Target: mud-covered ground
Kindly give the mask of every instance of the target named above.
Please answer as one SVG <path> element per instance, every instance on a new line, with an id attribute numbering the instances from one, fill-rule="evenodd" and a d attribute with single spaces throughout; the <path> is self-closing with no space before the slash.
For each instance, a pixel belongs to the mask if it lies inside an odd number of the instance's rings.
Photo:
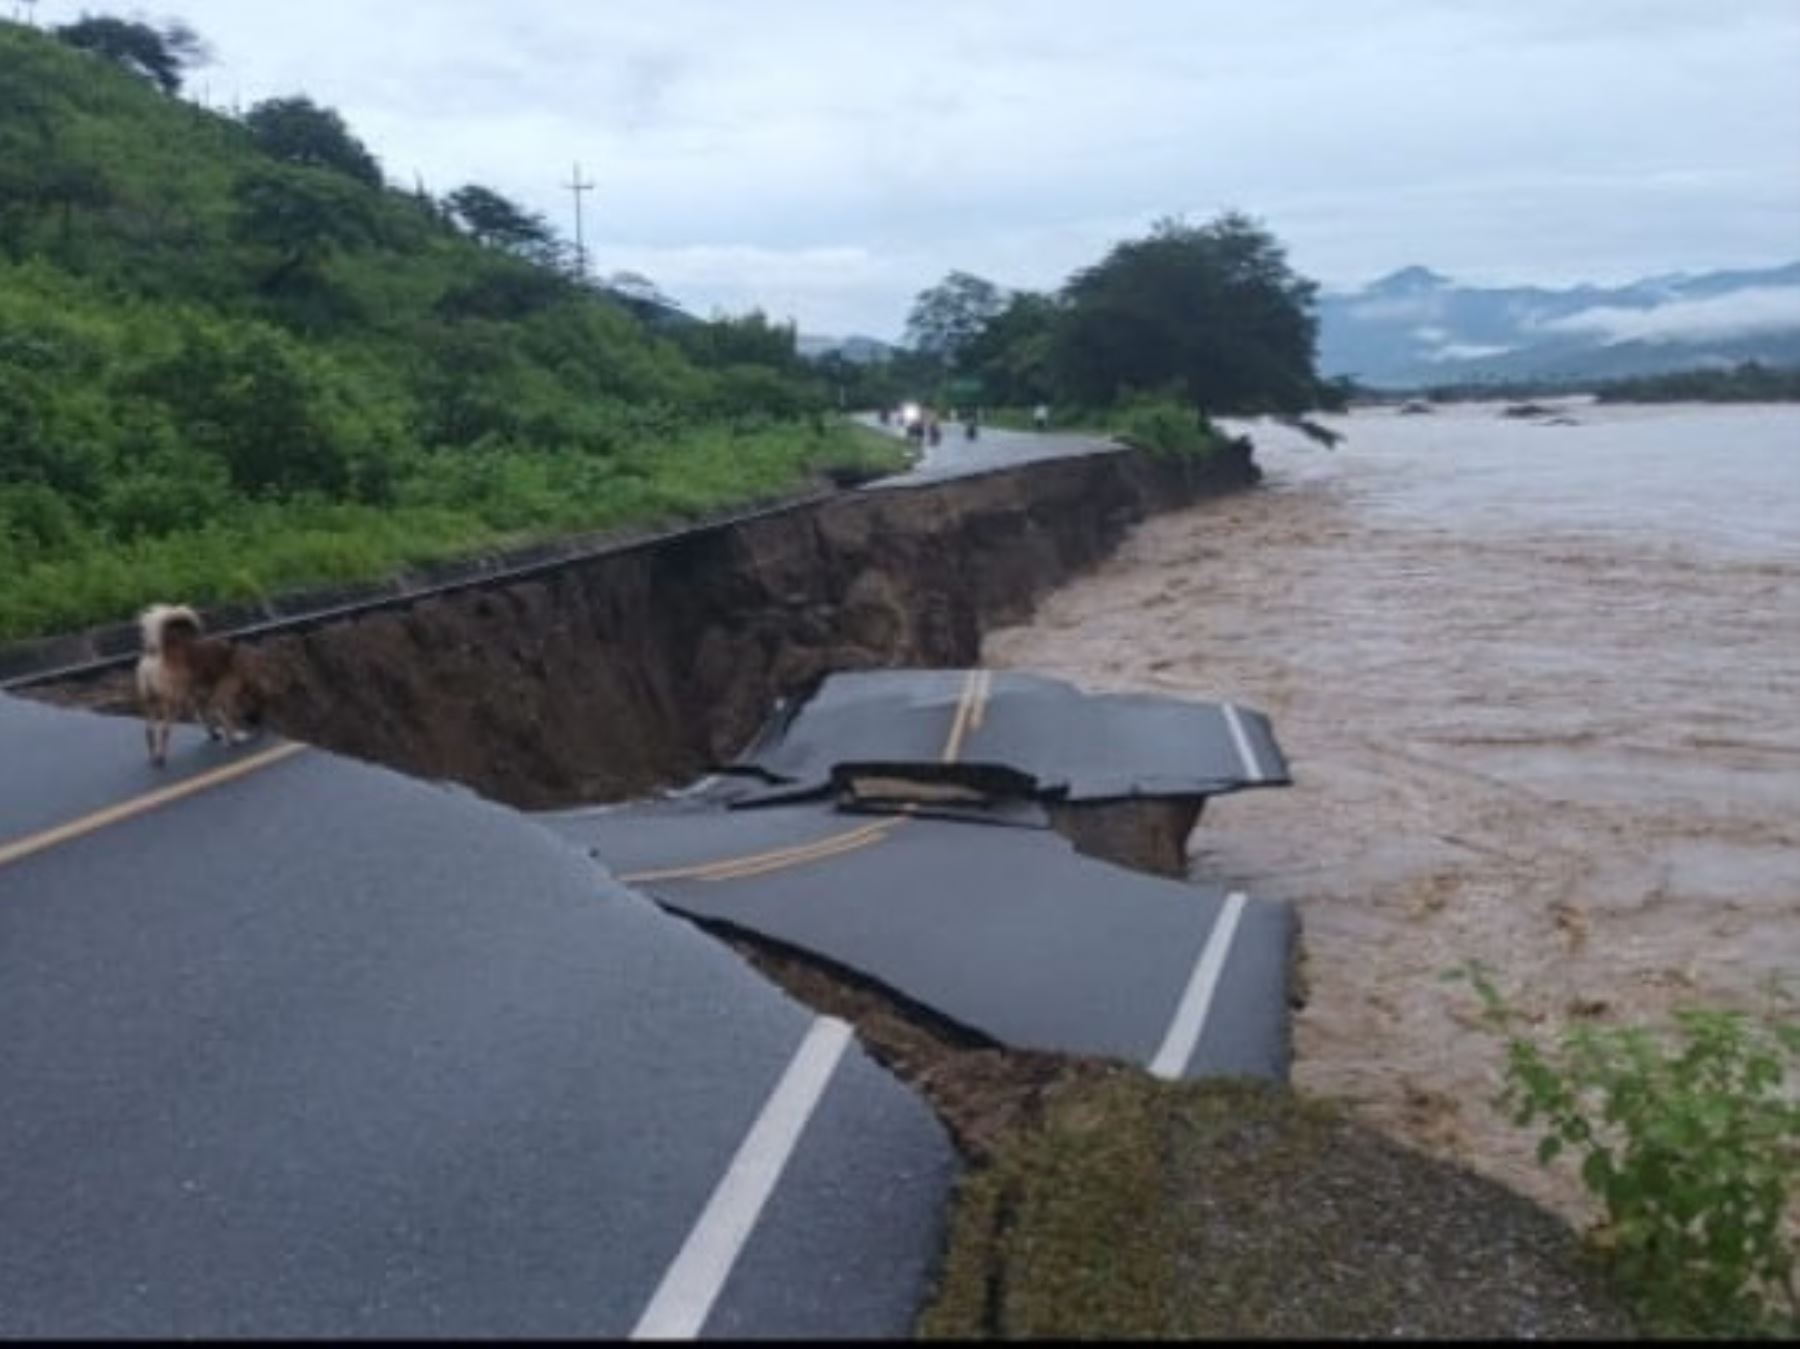
<path id="1" fill-rule="evenodd" d="M 1357 1117 L 1436 1155 L 1466 1162 L 1581 1222 L 1589 1209 L 1571 1172 L 1539 1169 L 1528 1138 L 1490 1108 L 1500 1056 L 1474 1021 L 1472 995 L 1438 975 L 1470 956 L 1488 961 L 1548 1030 L 1572 1018 L 1651 1018 L 1687 1000 L 1751 1006 L 1768 975 L 1800 966 L 1800 554 L 1773 529 L 1771 503 L 1800 484 L 1790 458 L 1732 459 L 1731 446 L 1800 433 L 1800 410 L 1763 417 L 1583 411 L 1579 428 L 1520 425 L 1479 409 L 1405 421 L 1350 417 L 1350 442 L 1334 454 L 1256 429 L 1267 488 L 1146 522 L 1098 572 L 1052 594 L 1029 625 L 988 633 L 984 662 L 1060 675 L 1097 689 L 1145 689 L 1238 700 L 1269 713 L 1297 776 L 1293 789 L 1212 802 L 1190 844 L 1196 868 L 1301 905 L 1310 999 L 1296 1026 L 1295 1087 L 1350 1103 Z M 1791 476 L 1757 492 L 1758 462 Z"/>

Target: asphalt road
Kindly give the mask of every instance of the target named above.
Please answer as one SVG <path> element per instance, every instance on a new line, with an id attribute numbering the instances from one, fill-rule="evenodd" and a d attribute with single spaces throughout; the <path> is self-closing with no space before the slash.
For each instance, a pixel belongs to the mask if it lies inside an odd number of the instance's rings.
<path id="1" fill-rule="evenodd" d="M 0 1336 L 904 1336 L 927 1292 L 959 1163 L 926 1105 L 862 1054 L 847 1026 L 801 1007 L 680 915 L 726 920 L 852 967 L 1002 1044 L 1117 1056 L 1171 1078 L 1223 1072 L 1285 1077 L 1291 912 L 1283 906 L 1127 871 L 1077 855 L 1038 809 L 848 813 L 834 803 L 834 775 L 848 763 L 952 770 L 1023 800 L 1223 791 L 1287 780 L 1268 724 L 1249 709 L 1077 693 L 1059 682 L 980 670 L 841 675 L 775 717 L 733 773 L 681 798 L 530 819 L 471 795 L 270 738 L 229 751 L 182 726 L 167 771 L 147 767 L 140 723 L 0 698 L 0 1209 Z M 813 800 L 755 806 L 769 789 Z"/>
<path id="2" fill-rule="evenodd" d="M 0 700 L 0 1148 L 0 1336 L 904 1336 L 925 1293 L 957 1164 L 941 1126 L 917 1098 L 865 1058 L 843 1026 L 789 1001 L 727 949 L 615 883 L 540 826 L 478 798 L 308 749 L 263 742 L 227 752 L 182 727 L 168 775 L 145 768 L 138 724 Z"/>
<path id="3" fill-rule="evenodd" d="M 1014 431 L 982 425 L 975 440 L 967 439 L 961 424 L 944 423 L 939 445 L 922 445 L 922 456 L 910 471 L 868 484 L 863 491 L 913 486 L 968 474 L 1016 466 L 1037 460 L 1119 452 L 1121 446 L 1108 439 L 1080 433 Z M 869 428 L 904 439 L 897 422 L 884 427 L 876 416 L 865 414 L 856 418 Z"/>

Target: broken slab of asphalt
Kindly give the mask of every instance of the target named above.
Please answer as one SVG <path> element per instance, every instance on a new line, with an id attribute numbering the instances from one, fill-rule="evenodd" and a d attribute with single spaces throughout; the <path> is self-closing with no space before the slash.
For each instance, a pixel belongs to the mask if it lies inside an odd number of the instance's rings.
<path id="1" fill-rule="evenodd" d="M 1135 797 L 1212 796 L 1256 786 L 1285 786 L 1292 780 L 1266 717 L 1249 708 L 1149 694 L 1096 694 L 1054 678 L 1013 672 L 893 669 L 832 674 L 809 695 L 782 704 L 730 768 L 764 777 L 769 785 L 738 798 L 743 805 L 815 795 L 830 785 L 833 768 L 847 764 L 952 762 L 999 765 L 1032 779 L 1033 794 L 1074 803 Z"/>
<path id="2" fill-rule="evenodd" d="M 826 803 L 728 811 L 687 801 L 544 819 L 545 823 L 590 850 L 614 877 L 684 915 L 719 922 L 825 958 L 1003 1046 L 1115 1058 L 1156 1068 L 1168 1077 L 1237 1072 L 1284 1079 L 1288 1060 L 1287 974 L 1295 931 L 1288 907 L 1136 873 L 1083 857 L 1050 830 L 910 816 L 847 816 Z"/>
<path id="3" fill-rule="evenodd" d="M 1199 801 L 1216 792 L 1287 783 L 1287 767 L 1264 717 L 1245 708 L 1162 697 L 1087 694 L 1059 680 L 978 670 L 887 670 L 830 676 L 805 699 L 781 707 L 722 777 L 670 799 L 542 816 L 544 822 L 587 850 L 611 875 L 675 910 L 814 955 L 1007 1048 L 1120 1058 L 1170 1078 L 1230 1073 L 1285 1079 L 1288 1059 L 1288 976 L 1296 940 L 1293 910 L 1238 893 L 1151 877 L 1083 857 L 1051 829 L 1046 802 L 1074 810 L 1093 802 Z"/>

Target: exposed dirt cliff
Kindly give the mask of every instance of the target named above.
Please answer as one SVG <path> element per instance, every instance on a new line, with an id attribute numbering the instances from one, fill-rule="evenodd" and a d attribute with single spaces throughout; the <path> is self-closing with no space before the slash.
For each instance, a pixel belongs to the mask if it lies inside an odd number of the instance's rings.
<path id="1" fill-rule="evenodd" d="M 1146 515 L 1250 484 L 1259 476 L 1246 440 L 1203 462 L 1124 452 L 1045 461 L 968 478 L 862 492 L 571 561 L 528 579 L 473 587 L 256 639 L 255 651 L 273 695 L 270 719 L 283 733 L 419 776 L 457 780 L 490 797 L 527 809 L 624 798 L 692 775 L 738 751 L 778 697 L 796 694 L 833 669 L 975 664 L 984 626 L 1024 620 L 1041 594 L 1103 558 Z M 129 706 L 128 671 L 41 687 L 32 695 L 117 711 Z"/>

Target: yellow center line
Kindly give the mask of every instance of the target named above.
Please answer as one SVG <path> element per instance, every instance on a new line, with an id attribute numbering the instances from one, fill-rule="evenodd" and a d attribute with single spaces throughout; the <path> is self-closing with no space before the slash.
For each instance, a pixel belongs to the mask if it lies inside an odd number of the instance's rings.
<path id="1" fill-rule="evenodd" d="M 680 879 L 715 881 L 742 879 L 833 857 L 877 843 L 912 816 L 918 807 L 910 802 L 900 808 L 907 813 L 805 843 L 703 863 L 619 875 L 620 883 L 631 884 Z M 991 681 L 991 671 L 973 669 L 965 677 L 941 759 L 945 764 L 956 761 L 968 732 L 979 727 Z"/>
<path id="2" fill-rule="evenodd" d="M 892 829 L 904 823 L 902 819 L 887 820 L 878 830 L 858 836 L 841 836 L 828 846 L 821 846 L 803 855 L 744 865 L 732 869 L 716 871 L 702 879 L 712 882 L 740 879 L 826 859 L 867 847 L 882 841 Z"/>
<path id="3" fill-rule="evenodd" d="M 965 679 L 947 739 L 940 756 L 940 761 L 944 763 L 955 762 L 960 753 L 962 743 L 967 731 L 975 694 L 979 686 L 981 671 L 969 671 Z"/>
<path id="4" fill-rule="evenodd" d="M 289 742 L 213 770 L 102 809 L 55 827 L 28 835 L 0 846 L 0 866 L 146 812 L 268 766 L 309 748 L 303 742 Z"/>
<path id="5" fill-rule="evenodd" d="M 683 878 L 714 879 L 727 876 L 745 867 L 768 869 L 809 860 L 816 854 L 827 855 L 862 841 L 874 841 L 896 822 L 882 820 L 806 843 L 793 845 L 758 853 L 726 858 L 674 868 L 623 875 L 618 878 L 624 883 Z"/>

